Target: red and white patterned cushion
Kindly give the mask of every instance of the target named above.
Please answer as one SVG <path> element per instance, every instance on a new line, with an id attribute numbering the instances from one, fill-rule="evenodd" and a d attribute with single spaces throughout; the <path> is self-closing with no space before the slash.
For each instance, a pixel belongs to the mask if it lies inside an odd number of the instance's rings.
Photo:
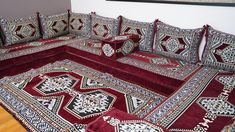
<path id="1" fill-rule="evenodd" d="M 9 20 L 2 18 L 0 18 L 1 29 L 2 29 L 4 36 L 4 42 L 6 46 L 9 45 L 11 45 L 17 43 L 22 43 L 31 41 L 39 39 L 41 37 L 40 34 L 38 22 L 37 17 L 33 16 L 33 17 L 24 18 Z"/>
<path id="2" fill-rule="evenodd" d="M 216 30 L 211 27 L 210 26 L 208 30 L 206 46 L 204 52 L 202 56 L 202 61 L 204 66 L 205 65 L 210 66 L 222 69 L 231 71 L 235 71 L 235 35 L 230 34 L 226 33 Z"/>
<path id="3" fill-rule="evenodd" d="M 112 18 L 105 17 L 97 15 L 92 13 L 91 16 L 92 23 L 91 26 L 91 38 L 96 39 L 103 39 L 108 38 L 114 36 L 116 36 L 118 34 L 118 30 L 119 20 Z"/>
<path id="4" fill-rule="evenodd" d="M 199 60 L 199 54 L 198 52 L 202 37 L 204 33 L 204 28 L 190 29 L 183 29 L 166 24 L 162 22 L 158 21 L 155 28 L 156 28 L 155 39 L 154 44 L 155 48 L 154 50 L 156 54 L 171 58 L 178 59 L 189 62 L 194 63 L 198 62 Z"/>
<path id="5" fill-rule="evenodd" d="M 45 16 L 40 14 L 40 18 L 42 29 L 43 35 L 43 39 L 51 38 L 63 35 L 68 34 L 68 13 L 63 13 L 61 14 L 53 15 L 49 16 Z"/>
<path id="6" fill-rule="evenodd" d="M 79 35 L 80 36 L 86 37 L 90 37 L 91 31 L 91 16 L 89 14 L 77 13 L 71 13 L 70 17 L 69 28 L 69 32 L 75 34 Z"/>
<path id="7" fill-rule="evenodd" d="M 139 49 L 142 51 L 152 52 L 153 35 L 153 23 L 141 22 L 133 20 L 128 19 L 124 17 L 120 16 L 122 20 L 120 32 L 120 35 L 129 34 L 136 34 L 141 36 L 140 44 L 139 45 Z"/>

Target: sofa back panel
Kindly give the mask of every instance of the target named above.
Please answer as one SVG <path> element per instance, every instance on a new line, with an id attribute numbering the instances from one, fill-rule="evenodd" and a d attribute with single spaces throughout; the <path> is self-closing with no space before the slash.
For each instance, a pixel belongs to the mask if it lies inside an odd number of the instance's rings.
<path id="1" fill-rule="evenodd" d="M 32 17 L 23 18 L 10 20 L 4 18 L 0 18 L 0 23 L 4 38 L 4 45 L 6 46 L 18 43 L 22 43 L 31 41 L 39 39 L 41 37 L 39 27 L 38 20 L 36 16 L 32 16 Z"/>
<path id="2" fill-rule="evenodd" d="M 175 59 L 177 59 L 192 63 L 195 63 L 199 61 L 199 48 L 205 29 L 206 28 L 188 29 L 183 29 L 169 25 L 159 21 L 157 21 L 156 24 L 155 28 L 156 31 L 154 39 L 154 45 L 155 47 L 154 51 L 156 54 Z"/>
<path id="3" fill-rule="evenodd" d="M 235 71 L 235 35 L 230 34 L 216 30 L 209 26 L 207 31 L 206 38 L 206 44 L 202 57 L 202 61 L 203 65 L 210 66 L 224 70 Z"/>
<path id="4" fill-rule="evenodd" d="M 151 52 L 153 51 L 152 47 L 153 39 L 153 25 L 155 24 L 146 22 L 141 22 L 133 20 L 128 19 L 124 17 L 121 17 L 122 21 L 120 27 L 120 35 L 127 34 L 136 34 L 141 36 L 141 38 L 139 46 L 139 50 L 144 51 Z"/>
<path id="5" fill-rule="evenodd" d="M 118 35 L 119 20 L 117 19 L 105 17 L 97 15 L 93 13 L 91 13 L 91 38 L 94 39 L 103 39 L 111 37 Z"/>
<path id="6" fill-rule="evenodd" d="M 45 16 L 41 14 L 39 15 L 42 29 L 43 37 L 43 39 L 51 38 L 63 35 L 68 34 L 69 31 L 68 26 L 68 13 L 61 13 L 63 14 L 58 14 L 49 16 Z"/>
<path id="7" fill-rule="evenodd" d="M 85 37 L 90 37 L 91 35 L 91 16 L 89 14 L 77 13 L 72 13 L 70 14 L 69 27 L 69 31 L 70 33 Z"/>

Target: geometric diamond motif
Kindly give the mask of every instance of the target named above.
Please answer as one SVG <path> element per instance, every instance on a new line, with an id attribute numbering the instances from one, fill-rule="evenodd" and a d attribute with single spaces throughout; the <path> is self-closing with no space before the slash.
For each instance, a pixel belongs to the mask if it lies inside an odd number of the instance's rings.
<path id="1" fill-rule="evenodd" d="M 220 99 L 216 98 L 208 97 L 201 97 L 198 101 L 197 103 L 205 110 L 209 113 L 216 114 L 214 115 L 221 116 L 235 116 L 235 106 L 227 101 L 225 100 Z"/>
<path id="2" fill-rule="evenodd" d="M 66 74 L 58 76 L 55 77 L 41 76 L 40 76 L 42 79 L 42 81 L 34 88 L 41 93 L 46 95 L 48 94 L 52 94 L 65 91 L 66 90 L 70 89 L 75 85 L 78 80 L 71 76 Z"/>
<path id="3" fill-rule="evenodd" d="M 108 29 L 106 25 L 95 24 L 93 27 L 93 31 L 96 35 L 104 37 L 106 37 L 106 36 L 108 33 Z"/>
<path id="4" fill-rule="evenodd" d="M 171 53 L 175 53 L 181 49 L 184 49 L 184 44 L 181 44 L 177 38 L 173 38 L 171 37 L 165 41 L 162 42 L 162 48 L 166 51 Z"/>
<path id="5" fill-rule="evenodd" d="M 62 20 L 63 21 L 55 21 L 52 26 L 52 28 L 56 33 L 64 30 L 65 28 L 66 30 L 67 24 L 67 23 Z"/>
<path id="6" fill-rule="evenodd" d="M 116 99 L 116 97 L 115 96 L 105 92 L 101 90 L 97 90 L 95 91 L 90 92 L 86 93 L 83 93 L 73 98 L 67 106 L 66 109 L 79 118 L 85 118 L 98 115 L 110 109 L 115 101 Z"/>
<path id="7" fill-rule="evenodd" d="M 230 46 L 232 45 L 229 46 L 224 49 L 220 50 L 218 49 L 216 52 L 217 55 L 220 55 L 223 60 L 223 62 L 235 64 L 235 46 Z"/>
<path id="8" fill-rule="evenodd" d="M 71 19 L 71 24 L 70 24 L 73 28 L 74 29 L 78 30 L 82 30 L 82 29 L 84 26 L 84 21 L 83 23 L 82 19 L 73 19 L 72 21 Z"/>
<path id="9" fill-rule="evenodd" d="M 33 36 L 33 35 L 36 31 L 34 26 L 31 24 L 27 24 L 29 25 L 21 25 L 17 27 L 15 31 L 17 36 L 21 38 L 25 38 L 28 37 Z"/>

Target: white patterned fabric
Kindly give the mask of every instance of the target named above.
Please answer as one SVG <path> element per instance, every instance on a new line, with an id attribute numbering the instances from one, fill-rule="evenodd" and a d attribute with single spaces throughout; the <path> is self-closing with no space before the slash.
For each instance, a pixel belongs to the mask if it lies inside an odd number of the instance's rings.
<path id="1" fill-rule="evenodd" d="M 119 20 L 112 18 L 105 17 L 93 14 L 91 14 L 91 30 L 92 28 L 91 33 L 91 38 L 94 39 L 103 39 L 115 36 L 118 34 L 118 30 Z"/>
<path id="2" fill-rule="evenodd" d="M 68 13 L 64 13 L 55 15 L 48 16 L 40 15 L 40 19 L 43 33 L 43 37 L 44 39 L 51 38 L 63 35 L 68 34 Z"/>
<path id="3" fill-rule="evenodd" d="M 91 31 L 91 16 L 89 14 L 77 13 L 71 13 L 70 18 L 69 27 L 69 31 L 70 33 L 85 37 L 90 37 Z"/>
<path id="4" fill-rule="evenodd" d="M 10 45 L 17 43 L 23 43 L 39 39 L 41 37 L 40 34 L 38 22 L 37 17 L 33 17 L 35 16 L 32 17 L 22 18 L 10 20 L 2 18 L 0 18 L 0 23 L 2 31 L 3 31 L 5 43 L 5 46 Z"/>
<path id="5" fill-rule="evenodd" d="M 175 59 L 179 59 L 185 61 L 193 63 L 195 63 L 199 61 L 199 54 L 198 52 L 200 43 L 204 32 L 204 28 L 192 29 L 183 29 L 166 24 L 162 22 L 158 21 L 157 23 L 155 37 L 154 45 L 155 47 L 154 51 L 156 54 Z"/>
<path id="6" fill-rule="evenodd" d="M 121 26 L 120 35 L 129 34 L 136 34 L 141 36 L 141 39 L 139 43 L 139 49 L 142 51 L 152 52 L 153 35 L 153 23 L 141 22 L 128 19 L 124 17 L 122 17 L 122 21 Z"/>
<path id="7" fill-rule="evenodd" d="M 203 65 L 205 65 L 214 67 L 222 69 L 231 71 L 235 71 L 235 35 L 230 34 L 226 33 L 216 30 L 211 27 L 209 27 L 208 32 L 208 36 L 205 49 L 203 54 L 202 59 Z"/>

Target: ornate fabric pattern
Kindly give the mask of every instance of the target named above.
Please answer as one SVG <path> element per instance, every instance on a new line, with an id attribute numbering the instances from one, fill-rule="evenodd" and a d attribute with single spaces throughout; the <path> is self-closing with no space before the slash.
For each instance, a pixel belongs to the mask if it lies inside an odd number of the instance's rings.
<path id="1" fill-rule="evenodd" d="M 172 78 L 182 80 L 187 80 L 187 78 L 197 71 L 200 67 L 200 66 L 192 64 L 187 63 L 182 61 L 179 61 L 167 58 L 153 54 L 146 53 L 138 51 L 134 53 L 132 53 L 130 54 L 125 57 L 118 59 L 119 62 L 135 66 L 136 67 L 152 72 L 158 74 Z"/>
<path id="2" fill-rule="evenodd" d="M 198 52 L 203 33 L 203 28 L 193 29 L 183 29 L 166 24 L 162 22 L 157 22 L 155 38 L 155 47 L 154 52 L 159 55 L 163 55 L 163 56 L 181 60 L 189 62 L 195 63 L 200 60 L 199 59 L 199 54 Z"/>
<path id="3" fill-rule="evenodd" d="M 153 23 L 149 23 L 136 21 L 128 19 L 124 17 L 122 17 L 122 19 L 120 35 L 129 34 L 136 34 L 141 36 L 141 39 L 139 43 L 139 48 L 141 51 L 145 51 L 152 52 L 153 34 Z"/>
<path id="4" fill-rule="evenodd" d="M 108 37 L 116 36 L 118 33 L 118 28 L 119 20 L 111 18 L 101 16 L 93 14 L 91 14 L 91 38 L 95 39 L 99 39 L 101 40 L 105 38 L 110 38 Z"/>
<path id="5" fill-rule="evenodd" d="M 102 50 L 105 55 L 105 56 L 110 57 L 115 53 L 114 49 L 108 44 L 104 44 L 102 47 Z"/>
<path id="6" fill-rule="evenodd" d="M 5 18 L 0 18 L 0 22 L 3 33 L 5 37 L 5 46 L 10 45 L 17 43 L 22 43 L 32 41 L 40 38 L 41 37 L 40 34 L 38 22 L 37 17 L 29 17 L 27 18 L 23 18 L 11 20 L 3 19 Z"/>
<path id="7" fill-rule="evenodd" d="M 214 67 L 226 70 L 235 71 L 235 35 L 230 34 L 226 33 L 216 30 L 211 27 L 209 27 L 208 36 L 206 45 L 202 58 L 203 65 L 211 66 Z"/>
<path id="8" fill-rule="evenodd" d="M 40 14 L 40 19 L 43 32 L 43 37 L 44 39 L 51 38 L 67 34 L 69 30 L 68 25 L 68 13 L 64 13 L 60 14 L 48 16 L 45 16 Z"/>
<path id="9" fill-rule="evenodd" d="M 16 117 L 32 131 L 81 131 L 85 129 L 86 124 L 94 120 L 99 115 L 107 111 L 112 107 L 116 107 L 124 111 L 129 112 L 127 103 L 129 104 L 137 104 L 133 100 L 137 100 L 140 104 L 136 105 L 133 109 L 130 105 L 132 114 L 139 116 L 143 116 L 145 115 L 159 104 L 165 97 L 159 94 L 150 91 L 142 87 L 116 78 L 106 74 L 69 60 L 63 60 L 35 69 L 13 76 L 0 79 L 0 103 L 14 113 L 17 111 Z M 81 79 L 87 77 L 94 81 L 105 85 L 97 85 L 98 87 L 84 89 L 80 89 L 82 84 Z M 133 98 L 131 103 L 127 102 L 131 100 L 125 100 L 126 93 L 131 98 Z M 121 107 L 124 103 L 127 107 Z"/>
<path id="10" fill-rule="evenodd" d="M 71 13 L 70 17 L 69 28 L 69 32 L 75 34 L 82 36 L 87 37 L 89 38 L 91 33 L 91 16 L 87 14 L 77 13 Z"/>
<path id="11" fill-rule="evenodd" d="M 184 132 L 188 131 L 204 131 L 202 132 L 218 131 L 222 130 L 227 123 L 234 117 L 235 113 L 235 102 L 234 98 L 235 92 L 233 82 L 234 84 L 234 72 L 219 72 L 218 70 L 209 68 L 210 67 L 205 67 L 199 71 L 178 90 L 169 98 L 158 107 L 150 114 L 145 118 L 153 123 L 156 123 L 166 128 L 170 131 L 180 131 Z M 189 115 L 197 117 L 188 119 Z"/>

